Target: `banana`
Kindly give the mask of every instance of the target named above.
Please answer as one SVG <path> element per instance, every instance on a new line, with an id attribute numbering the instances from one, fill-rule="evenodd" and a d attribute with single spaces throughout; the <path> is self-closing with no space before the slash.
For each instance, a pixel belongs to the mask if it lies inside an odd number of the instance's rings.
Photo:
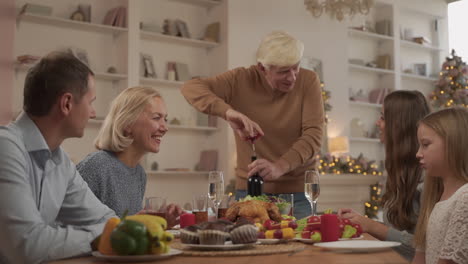
<path id="1" fill-rule="evenodd" d="M 148 215 L 131 215 L 133 216 L 128 216 L 124 219 L 129 220 L 131 220 L 139 222 L 144 224 L 146 227 L 152 239 L 156 238 L 160 241 L 161 241 L 164 234 L 164 230 L 167 225 L 167 223 L 165 219 L 158 216 Z M 161 223 L 163 219 L 164 221 L 165 222 Z M 165 224 L 164 226 L 162 225 Z"/>
<path id="2" fill-rule="evenodd" d="M 170 249 L 168 245 L 165 244 L 167 243 L 161 242 L 160 241 L 159 246 L 158 246 L 154 244 L 151 247 L 151 253 L 157 255 L 169 252 Z"/>
<path id="3" fill-rule="evenodd" d="M 163 242 L 167 244 L 168 246 L 174 239 L 174 235 L 171 233 L 166 231 L 163 236 L 161 240 L 161 242 Z"/>
<path id="4" fill-rule="evenodd" d="M 165 231 L 167 228 L 167 220 L 162 217 L 154 215 L 144 214 L 140 214 L 138 215 L 134 215 L 128 216 L 125 218 L 132 220 L 138 221 L 138 219 L 142 219 L 142 221 L 154 221 L 159 223 L 163 228 Z"/>

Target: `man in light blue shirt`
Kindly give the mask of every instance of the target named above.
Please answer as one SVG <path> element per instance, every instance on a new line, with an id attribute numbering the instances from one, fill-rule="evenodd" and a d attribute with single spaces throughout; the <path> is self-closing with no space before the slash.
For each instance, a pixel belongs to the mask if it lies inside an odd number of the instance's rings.
<path id="1" fill-rule="evenodd" d="M 91 253 L 90 242 L 101 233 L 105 223 L 109 218 L 115 216 L 114 212 L 97 199 L 77 171 L 74 165 L 60 146 L 64 139 L 75 137 L 82 137 L 88 119 L 96 117 L 92 103 L 95 99 L 94 74 L 87 66 L 70 54 L 54 52 L 46 56 L 27 73 L 24 89 L 24 111 L 16 121 L 0 129 L 0 263 L 38 263 L 50 260 L 71 257 Z"/>

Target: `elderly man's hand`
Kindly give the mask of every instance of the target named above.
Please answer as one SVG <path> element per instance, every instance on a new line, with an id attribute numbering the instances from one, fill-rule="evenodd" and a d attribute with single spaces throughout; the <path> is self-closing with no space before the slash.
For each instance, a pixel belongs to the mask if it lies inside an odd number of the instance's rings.
<path id="1" fill-rule="evenodd" d="M 179 224 L 179 216 L 185 212 L 179 205 L 175 204 L 168 204 L 166 208 L 166 216 L 165 218 L 167 222 L 168 228 L 168 229 L 178 224 Z M 140 211 L 136 214 L 143 214 L 158 215 L 156 211 L 144 209 Z"/>
<path id="2" fill-rule="evenodd" d="M 166 213 L 166 219 L 168 223 L 168 228 L 170 228 L 176 225 L 177 224 L 179 224 L 180 220 L 179 216 L 184 213 L 185 213 L 181 208 L 179 205 L 174 204 L 170 204 L 167 206 Z"/>
<path id="3" fill-rule="evenodd" d="M 248 118 L 248 117 L 241 113 L 232 109 L 228 109 L 226 112 L 226 120 L 237 134 L 242 138 L 246 140 L 260 136 L 264 136 L 264 133 L 258 124 Z"/>
<path id="4" fill-rule="evenodd" d="M 248 173 L 248 177 L 249 177 L 258 172 L 258 173 L 265 181 L 269 181 L 276 180 L 284 174 L 289 171 L 289 164 L 285 161 L 281 159 L 273 163 L 265 159 L 258 159 L 248 165 L 249 172 Z"/>

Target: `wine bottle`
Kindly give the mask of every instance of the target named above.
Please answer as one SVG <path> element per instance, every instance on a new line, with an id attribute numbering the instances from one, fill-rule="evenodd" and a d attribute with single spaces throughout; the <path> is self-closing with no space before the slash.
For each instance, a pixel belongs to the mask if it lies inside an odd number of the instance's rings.
<path id="1" fill-rule="evenodd" d="M 261 196 L 263 193 L 263 178 L 257 173 L 255 173 L 255 174 L 249 177 L 247 185 L 248 193 L 248 195 L 253 196 Z M 252 162 L 256 160 L 256 156 L 252 156 Z"/>

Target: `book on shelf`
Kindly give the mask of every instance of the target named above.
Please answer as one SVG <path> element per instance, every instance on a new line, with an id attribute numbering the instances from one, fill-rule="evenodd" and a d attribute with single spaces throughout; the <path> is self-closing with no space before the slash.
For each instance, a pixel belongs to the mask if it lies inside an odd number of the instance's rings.
<path id="1" fill-rule="evenodd" d="M 203 40 L 208 41 L 219 43 L 220 27 L 220 23 L 218 22 L 214 22 L 216 23 L 212 23 L 207 26 L 205 32 L 203 39 Z"/>
<path id="2" fill-rule="evenodd" d="M 124 27 L 124 28 L 127 27 L 127 9 L 124 7 L 122 7 L 120 12 L 121 12 L 122 17 L 121 22 L 119 26 Z"/>
<path id="3" fill-rule="evenodd" d="M 385 19 L 376 22 L 375 29 L 376 33 L 381 35 L 392 36 L 393 34 L 392 25 L 392 21 L 387 19 Z"/>
<path id="4" fill-rule="evenodd" d="M 186 22 L 179 19 L 176 19 L 174 22 L 177 29 L 177 36 L 179 36 L 185 38 L 189 38 L 191 37 L 189 32 L 188 29 Z"/>
<path id="5" fill-rule="evenodd" d="M 173 36 L 177 36 L 178 34 L 178 30 L 176 24 L 173 20 L 169 19 L 164 19 L 163 26 L 163 34 Z"/>
<path id="6" fill-rule="evenodd" d="M 107 25 L 119 27 L 126 27 L 127 24 L 126 19 L 126 8 L 122 6 L 118 6 L 109 10 L 106 14 L 103 20 L 102 24 Z"/>
<path id="7" fill-rule="evenodd" d="M 191 77 L 189 73 L 188 65 L 183 63 L 176 62 L 175 64 L 176 74 L 176 80 L 179 81 L 186 81 L 191 79 Z"/>
<path id="8" fill-rule="evenodd" d="M 377 57 L 376 63 L 378 68 L 383 69 L 391 69 L 391 59 L 390 55 L 386 54 L 387 55 L 381 55 Z"/>

